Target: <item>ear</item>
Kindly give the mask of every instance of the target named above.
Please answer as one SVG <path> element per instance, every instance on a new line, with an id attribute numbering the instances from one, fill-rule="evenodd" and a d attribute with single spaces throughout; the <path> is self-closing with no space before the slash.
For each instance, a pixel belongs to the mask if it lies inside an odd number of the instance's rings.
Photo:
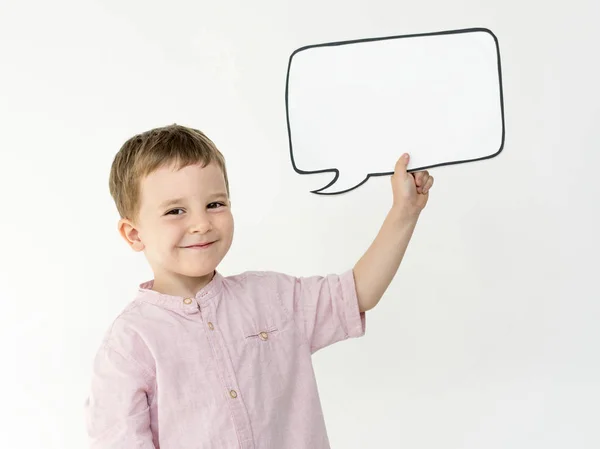
<path id="1" fill-rule="evenodd" d="M 127 243 L 134 251 L 138 252 L 143 251 L 145 247 L 141 240 L 140 241 L 139 233 L 133 222 L 128 219 L 122 218 L 118 223 L 118 230 L 120 234 Z"/>

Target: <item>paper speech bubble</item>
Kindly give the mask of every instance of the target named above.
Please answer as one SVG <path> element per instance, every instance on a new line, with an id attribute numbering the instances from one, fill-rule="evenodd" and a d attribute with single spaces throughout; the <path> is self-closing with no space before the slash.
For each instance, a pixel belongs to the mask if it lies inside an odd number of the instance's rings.
<path id="1" fill-rule="evenodd" d="M 329 184 L 312 192 L 320 194 L 339 194 L 355 189 L 372 177 L 393 174 L 395 163 L 403 152 L 411 153 L 410 172 L 439 166 L 469 162 L 492 158 L 503 150 L 505 134 L 503 96 L 499 46 L 496 36 L 485 27 L 461 30 L 355 40 L 305 46 L 294 51 L 289 60 L 286 85 L 286 107 L 290 153 L 294 170 L 300 174 L 332 172 L 336 175 Z"/>

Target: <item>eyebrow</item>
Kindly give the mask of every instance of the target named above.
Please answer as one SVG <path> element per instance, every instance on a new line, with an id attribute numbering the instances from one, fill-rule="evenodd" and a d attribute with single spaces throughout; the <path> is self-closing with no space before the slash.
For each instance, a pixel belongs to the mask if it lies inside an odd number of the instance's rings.
<path id="1" fill-rule="evenodd" d="M 180 204 L 184 202 L 185 202 L 185 198 L 176 198 L 174 199 L 170 199 L 165 201 L 159 205 L 160 210 L 176 204 Z M 220 198 L 227 198 L 227 194 L 224 192 L 219 192 L 214 194 L 213 194 L 208 197 L 209 200 L 214 200 Z"/>

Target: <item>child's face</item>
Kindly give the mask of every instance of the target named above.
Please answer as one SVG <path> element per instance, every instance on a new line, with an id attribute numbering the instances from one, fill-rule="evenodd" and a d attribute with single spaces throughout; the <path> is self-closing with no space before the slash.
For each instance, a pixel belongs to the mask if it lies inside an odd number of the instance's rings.
<path id="1" fill-rule="evenodd" d="M 141 180 L 140 207 L 137 223 L 127 230 L 127 226 L 121 228 L 121 232 L 129 241 L 134 250 L 144 252 L 154 272 L 155 283 L 168 284 L 176 282 L 184 277 L 193 278 L 211 277 L 213 272 L 229 250 L 233 238 L 234 224 L 223 173 L 218 165 L 212 163 L 203 168 L 199 165 L 192 165 L 176 171 L 168 167 L 161 168 Z M 204 247 L 190 247 L 209 243 Z"/>

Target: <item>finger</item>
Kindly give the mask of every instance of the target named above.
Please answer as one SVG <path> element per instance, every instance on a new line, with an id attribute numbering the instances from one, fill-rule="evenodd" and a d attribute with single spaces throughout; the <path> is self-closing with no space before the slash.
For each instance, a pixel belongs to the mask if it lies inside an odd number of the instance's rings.
<path id="1" fill-rule="evenodd" d="M 395 173 L 398 174 L 406 174 L 408 163 L 409 163 L 410 157 L 407 152 L 398 159 L 395 165 Z"/>
<path id="2" fill-rule="evenodd" d="M 433 185 L 434 181 L 434 180 L 433 176 L 429 176 L 429 177 L 423 189 L 423 193 L 426 194 L 427 194 Z"/>
<path id="3" fill-rule="evenodd" d="M 417 172 L 415 175 L 415 181 L 417 188 L 418 192 L 421 193 L 423 188 L 427 182 L 430 176 L 428 172 L 426 171 L 420 171 L 422 172 Z"/>
<path id="4" fill-rule="evenodd" d="M 417 187 L 421 187 L 423 184 L 424 172 L 420 171 L 422 172 L 418 172 L 414 173 L 415 183 Z"/>

